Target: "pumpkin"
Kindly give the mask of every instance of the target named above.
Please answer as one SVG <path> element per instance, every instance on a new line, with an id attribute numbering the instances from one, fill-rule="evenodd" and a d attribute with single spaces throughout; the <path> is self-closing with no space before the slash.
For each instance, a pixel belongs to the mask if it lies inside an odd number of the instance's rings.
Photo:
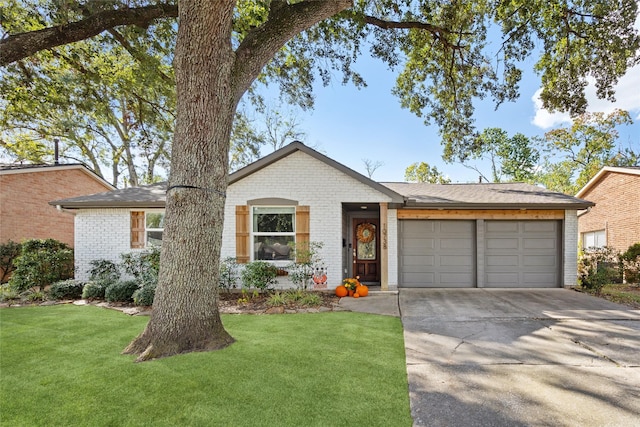
<path id="1" fill-rule="evenodd" d="M 356 291 L 359 295 L 361 297 L 366 297 L 368 294 L 369 290 L 367 286 L 365 285 L 361 285 L 357 287 Z"/>
<path id="2" fill-rule="evenodd" d="M 357 293 L 354 293 L 353 297 L 355 298 L 359 298 L 360 296 L 360 294 L 356 292 Z"/>
<path id="3" fill-rule="evenodd" d="M 338 285 L 335 290 L 336 296 L 341 297 L 345 297 L 348 295 L 348 291 L 346 287 L 342 285 Z"/>

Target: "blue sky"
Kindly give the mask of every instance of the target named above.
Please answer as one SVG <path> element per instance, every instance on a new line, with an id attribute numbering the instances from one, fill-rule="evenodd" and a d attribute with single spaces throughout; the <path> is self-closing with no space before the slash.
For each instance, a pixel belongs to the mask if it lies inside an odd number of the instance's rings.
<path id="1" fill-rule="evenodd" d="M 342 86 L 337 80 L 329 87 L 316 86 L 316 102 L 313 112 L 297 114 L 300 127 L 308 135 L 303 142 L 314 147 L 335 160 L 365 175 L 364 158 L 385 163 L 373 174 L 373 179 L 380 181 L 403 181 L 405 168 L 415 162 L 424 161 L 438 168 L 454 182 L 477 182 L 479 173 L 458 164 L 447 164 L 441 159 L 442 149 L 436 125 L 426 126 L 421 118 L 400 107 L 398 99 L 391 94 L 396 73 L 388 70 L 381 62 L 365 57 L 358 64 L 358 69 L 368 83 L 368 87 L 359 90 L 351 86 Z M 539 77 L 532 72 L 533 62 L 531 59 L 520 86 L 520 98 L 517 102 L 504 104 L 496 111 L 490 101 L 484 101 L 478 106 L 474 117 L 477 128 L 500 127 L 512 135 L 519 132 L 529 137 L 542 134 L 551 129 L 571 124 L 566 114 L 552 114 L 540 109 L 535 97 L 540 88 Z M 593 90 L 588 90 L 589 111 L 611 112 L 616 107 L 630 111 L 635 124 L 619 128 L 620 140 L 640 151 L 640 66 L 635 66 L 619 81 L 615 104 L 597 100 Z M 478 164 L 487 175 L 490 171 L 485 165 Z"/>

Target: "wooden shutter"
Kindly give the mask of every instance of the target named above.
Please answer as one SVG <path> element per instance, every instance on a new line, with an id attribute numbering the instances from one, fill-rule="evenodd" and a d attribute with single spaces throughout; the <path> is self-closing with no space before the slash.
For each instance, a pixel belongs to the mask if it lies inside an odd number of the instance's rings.
<path id="1" fill-rule="evenodd" d="M 139 248 L 144 248 L 145 244 L 145 213 L 142 211 L 130 211 L 130 247 L 138 249 Z"/>
<path id="2" fill-rule="evenodd" d="M 310 206 L 296 206 L 296 250 L 300 253 L 306 253 L 309 249 L 308 243 L 310 242 Z M 307 262 L 303 259 L 298 259 L 297 262 Z"/>
<path id="3" fill-rule="evenodd" d="M 250 260 L 250 211 L 249 206 L 239 205 L 236 208 L 236 262 L 240 264 L 248 263 Z"/>

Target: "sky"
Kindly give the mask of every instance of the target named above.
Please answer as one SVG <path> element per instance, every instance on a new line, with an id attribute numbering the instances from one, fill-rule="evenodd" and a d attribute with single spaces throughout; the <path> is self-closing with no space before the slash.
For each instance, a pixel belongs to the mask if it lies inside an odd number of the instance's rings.
<path id="1" fill-rule="evenodd" d="M 424 161 L 436 167 L 454 182 L 478 182 L 478 172 L 457 164 L 448 164 L 441 159 L 442 149 L 436 125 L 426 126 L 421 118 L 400 107 L 399 100 L 391 94 L 397 73 L 388 70 L 383 63 L 368 57 L 363 57 L 358 63 L 358 69 L 368 83 L 368 87 L 361 89 L 341 85 L 338 78 L 332 85 L 325 87 L 319 85 L 315 89 L 315 107 L 312 112 L 296 114 L 301 128 L 307 135 L 303 142 L 335 160 L 361 173 L 366 175 L 363 158 L 384 163 L 373 173 L 373 179 L 380 182 L 404 181 L 404 170 L 413 163 Z M 542 135 L 549 130 L 570 125 L 570 117 L 566 114 L 552 114 L 542 108 L 538 95 L 540 91 L 540 78 L 532 72 L 534 59 L 529 59 L 520 86 L 520 99 L 516 102 L 503 104 L 498 109 L 489 101 L 483 101 L 476 110 L 474 117 L 476 127 L 480 130 L 491 127 L 503 128 L 511 136 L 519 132 L 528 137 Z M 636 150 L 640 150 L 640 64 L 627 72 L 617 85 L 615 103 L 598 100 L 592 84 L 587 89 L 589 104 L 588 111 L 609 113 L 617 108 L 629 111 L 634 122 L 632 126 L 619 127 L 620 141 Z M 478 167 L 489 177 L 490 171 L 487 164 L 477 163 Z"/>

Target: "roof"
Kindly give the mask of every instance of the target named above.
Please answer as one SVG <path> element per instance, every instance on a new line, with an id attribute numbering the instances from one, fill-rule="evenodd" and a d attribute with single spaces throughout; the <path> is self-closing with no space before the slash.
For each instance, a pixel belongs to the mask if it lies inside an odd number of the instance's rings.
<path id="1" fill-rule="evenodd" d="M 625 174 L 636 175 L 640 176 L 640 166 L 624 167 L 617 167 L 605 166 L 581 189 L 579 191 L 576 195 L 576 197 L 583 197 L 586 192 L 590 189 L 598 182 L 608 173 L 618 173 Z"/>
<path id="2" fill-rule="evenodd" d="M 50 205 L 59 206 L 70 209 L 111 208 L 130 207 L 141 208 L 165 208 L 167 182 L 162 182 L 154 184 L 136 187 L 132 187 L 90 195 L 58 200 L 49 202 Z"/>
<path id="3" fill-rule="evenodd" d="M 553 192 L 537 186 L 522 183 L 490 184 L 440 184 L 418 183 L 378 183 L 360 174 L 299 142 L 294 142 L 229 175 L 228 184 L 232 184 L 298 151 L 303 152 L 349 176 L 391 197 L 393 203 L 403 206 L 420 208 L 464 208 L 468 209 L 495 208 L 584 209 L 593 205 L 593 203 L 560 193 Z M 155 184 L 49 202 L 51 204 L 71 209 L 86 208 L 115 208 L 120 207 L 143 208 L 161 208 L 165 206 L 167 182 Z"/>
<path id="4" fill-rule="evenodd" d="M 595 204 L 588 201 L 557 192 L 553 192 L 541 187 L 524 183 L 495 183 L 453 184 L 407 183 L 381 183 L 384 185 L 407 198 L 407 207 L 436 208 L 528 208 L 551 209 L 584 209 Z"/>
<path id="5" fill-rule="evenodd" d="M 288 156 L 298 151 L 302 152 L 332 167 L 366 185 L 382 193 L 387 195 L 392 199 L 392 203 L 404 203 L 403 199 L 399 194 L 375 181 L 322 154 L 299 141 L 295 141 L 233 173 L 229 177 L 229 185 L 272 164 L 283 158 Z"/>
<path id="6" fill-rule="evenodd" d="M 82 163 L 71 163 L 69 164 L 0 164 L 0 175 L 8 175 L 30 173 L 51 172 L 65 170 L 79 170 L 109 189 L 115 189 L 115 187 L 103 178 L 98 175 L 92 170 Z"/>

